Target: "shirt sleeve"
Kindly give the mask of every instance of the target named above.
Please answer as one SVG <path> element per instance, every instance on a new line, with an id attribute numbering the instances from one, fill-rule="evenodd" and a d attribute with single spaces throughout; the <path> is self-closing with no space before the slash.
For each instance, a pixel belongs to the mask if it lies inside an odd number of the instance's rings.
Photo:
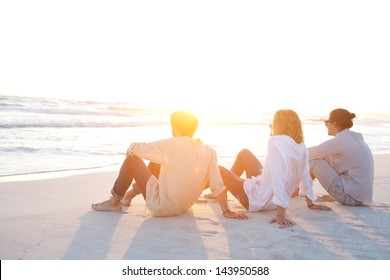
<path id="1" fill-rule="evenodd" d="M 217 161 L 217 157 L 216 153 L 213 149 L 211 152 L 211 159 L 209 163 L 208 173 L 209 185 L 210 189 L 212 193 L 210 194 L 214 197 L 216 197 L 220 195 L 226 188 L 223 183 L 222 177 L 221 177 L 218 166 Z"/>
<path id="2" fill-rule="evenodd" d="M 169 144 L 168 140 L 161 140 L 159 141 L 147 143 L 140 142 L 136 143 L 132 143 L 129 147 L 126 154 L 127 156 L 132 155 L 134 155 L 141 158 L 152 161 L 159 164 L 165 164 L 168 162 L 167 149 L 169 149 Z"/>
<path id="3" fill-rule="evenodd" d="M 272 199 L 272 203 L 286 209 L 289 204 L 290 200 L 290 196 L 287 190 L 287 183 L 288 177 L 287 179 L 288 174 L 287 169 L 288 167 L 281 153 L 277 147 L 271 144 L 268 149 L 267 160 L 267 164 L 269 165 L 272 181 L 272 186 L 274 195 Z"/>
<path id="4" fill-rule="evenodd" d="M 300 190 L 299 194 L 302 196 L 306 196 L 313 201 L 314 201 L 317 199 L 314 195 L 313 190 L 313 182 L 310 175 L 309 158 L 308 152 L 306 155 L 305 166 L 303 171 L 302 178 L 300 184 Z"/>
<path id="5" fill-rule="evenodd" d="M 319 158 L 323 158 L 340 152 L 342 149 L 340 146 L 339 139 L 336 137 L 332 138 L 334 139 L 330 139 L 324 142 L 319 145 L 308 148 L 309 152 L 309 158 L 310 160 Z"/>

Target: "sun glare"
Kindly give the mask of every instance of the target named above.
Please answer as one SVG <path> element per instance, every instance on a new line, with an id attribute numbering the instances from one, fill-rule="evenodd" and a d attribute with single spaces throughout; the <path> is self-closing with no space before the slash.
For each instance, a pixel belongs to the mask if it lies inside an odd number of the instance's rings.
<path id="1" fill-rule="evenodd" d="M 331 5 L 312 7 L 312 12 L 307 12 L 308 7 L 286 2 L 284 8 L 278 4 L 229 2 L 222 6 L 216 1 L 207 2 L 207 8 L 197 3 L 174 7 L 162 2 L 154 2 L 155 7 L 130 2 L 122 7 L 94 3 L 92 13 L 88 2 L 74 8 L 72 3 L 63 7 L 44 7 L 26 2 L 27 7 L 23 9 L 9 0 L 6 6 L 0 6 L 0 26 L 8 26 L 0 31 L 4 43 L 0 45 L 0 93 L 6 95 L 22 95 L 128 102 L 163 108 L 182 108 L 197 112 L 202 115 L 217 112 L 229 114 L 233 112 L 272 112 L 281 108 L 289 108 L 301 112 L 317 112 L 323 114 L 336 107 L 345 107 L 356 112 L 389 112 L 386 103 L 381 101 L 390 91 L 388 80 L 390 59 L 390 42 L 386 36 L 390 23 L 386 10 L 360 3 L 353 6 L 353 14 L 348 5 L 341 3 L 334 10 Z"/>

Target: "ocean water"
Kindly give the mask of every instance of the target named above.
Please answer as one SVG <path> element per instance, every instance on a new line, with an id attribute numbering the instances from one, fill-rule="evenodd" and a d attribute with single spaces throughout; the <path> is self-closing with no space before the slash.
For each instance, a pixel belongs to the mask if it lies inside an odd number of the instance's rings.
<path id="1" fill-rule="evenodd" d="M 29 174 L 76 170 L 92 170 L 102 168 L 117 170 L 124 158 L 126 150 L 130 143 L 141 141 L 154 141 L 171 136 L 169 120 L 172 109 L 152 108 L 140 104 L 130 103 L 113 103 L 93 101 L 63 100 L 65 99 L 0 96 L 0 177 L 7 177 L 13 175 Z M 241 148 L 249 148 L 259 157 L 266 156 L 266 146 L 270 132 L 268 126 L 272 119 L 274 112 L 228 112 L 219 110 L 199 116 L 200 123 L 196 136 L 215 148 L 220 160 L 233 160 Z M 358 116 L 354 123 L 353 130 L 362 133 L 374 154 L 390 152 L 390 115 L 360 114 L 356 112 Z M 298 112 L 303 123 L 306 146 L 312 146 L 328 139 L 327 132 L 322 120 L 327 116 L 309 115 Z"/>

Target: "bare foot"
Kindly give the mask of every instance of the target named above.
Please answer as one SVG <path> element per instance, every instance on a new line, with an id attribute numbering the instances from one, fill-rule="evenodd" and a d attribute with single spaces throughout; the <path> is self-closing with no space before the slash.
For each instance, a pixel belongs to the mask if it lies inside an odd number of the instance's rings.
<path id="1" fill-rule="evenodd" d="M 324 195 L 320 197 L 315 201 L 318 202 L 334 202 L 335 200 L 334 198 L 329 195 Z"/>
<path id="2" fill-rule="evenodd" d="M 204 197 L 206 199 L 216 199 L 215 195 L 214 197 L 212 193 L 209 194 L 205 194 Z"/>
<path id="3" fill-rule="evenodd" d="M 139 192 L 135 188 L 136 188 L 138 188 L 134 182 L 133 186 L 133 188 L 127 192 L 126 193 L 123 198 L 122 197 L 121 204 L 124 206 L 129 207 L 131 204 L 132 199 L 137 196 L 137 195 L 141 193 Z M 134 189 L 134 185 L 135 187 Z"/>
<path id="4" fill-rule="evenodd" d="M 121 203 L 124 206 L 129 207 L 131 204 L 132 198 L 134 198 L 127 194 L 126 192 L 126 195 L 122 198 Z"/>
<path id="5" fill-rule="evenodd" d="M 293 193 L 292 196 L 295 197 L 293 196 L 298 196 L 300 191 L 300 189 L 298 186 Z"/>
<path id="6" fill-rule="evenodd" d="M 121 211 L 121 206 L 119 201 L 115 199 L 111 198 L 110 199 L 100 203 L 94 204 L 91 205 L 91 208 L 96 211 Z"/>

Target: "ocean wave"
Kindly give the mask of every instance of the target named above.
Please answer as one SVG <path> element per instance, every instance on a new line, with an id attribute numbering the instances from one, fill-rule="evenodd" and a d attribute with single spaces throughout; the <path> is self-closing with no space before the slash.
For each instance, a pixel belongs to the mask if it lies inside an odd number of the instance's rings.
<path id="1" fill-rule="evenodd" d="M 77 168 L 67 168 L 61 169 L 45 170 L 41 170 L 26 172 L 18 172 L 10 174 L 0 174 L 0 178 L 2 178 L 14 176 L 31 175 L 38 174 L 43 174 L 54 173 L 63 172 L 86 171 L 97 170 L 110 167 L 116 166 L 120 164 L 121 163 L 112 163 L 110 164 L 100 165 L 96 166 L 92 166 Z"/>
<path id="2" fill-rule="evenodd" d="M 34 153 L 39 151 L 40 150 L 35 148 L 29 147 L 18 146 L 16 147 L 0 147 L 0 152 L 5 153 L 16 153 L 20 152 L 27 153 Z"/>
<path id="3" fill-rule="evenodd" d="M 169 117 L 170 113 L 165 110 L 159 109 L 141 108 L 133 104 L 127 103 L 109 103 L 89 101 L 84 101 L 66 100 L 43 98 L 22 97 L 0 96 L 0 128 L 60 128 L 83 127 L 124 127 L 147 126 L 154 126 L 165 125 L 169 123 Z"/>
<path id="4" fill-rule="evenodd" d="M 128 127 L 151 126 L 158 126 L 167 125 L 167 122 L 153 121 L 149 121 L 147 122 L 103 122 L 105 123 L 99 122 L 70 122 L 66 123 L 60 122 L 51 122 L 46 123 L 42 122 L 38 122 L 8 123 L 0 123 L 0 128 L 8 129 L 29 128 L 108 128 L 112 127 L 113 128 Z"/>
<path id="5" fill-rule="evenodd" d="M 105 149 L 99 149 L 95 146 L 94 149 L 83 149 L 83 147 L 71 148 L 62 147 L 52 148 L 38 148 L 22 146 L 17 146 L 13 147 L 0 147 L 0 153 L 3 155 L 11 154 L 15 155 L 20 154 L 18 155 L 25 154 L 23 155 L 32 154 L 39 154 L 39 155 L 43 154 L 57 156 L 73 155 L 77 155 L 82 156 L 80 155 L 103 156 L 123 156 L 125 152 L 121 150 L 116 150 L 115 148 L 109 149 L 103 150 Z M 1 155 L 0 158 L 1 160 Z"/>
<path id="6" fill-rule="evenodd" d="M 9 162 L 15 163 L 9 170 L 19 170 L 17 168 L 34 169 L 37 164 L 35 157 L 41 159 L 48 157 L 48 162 L 77 157 L 78 154 L 87 155 L 85 161 L 98 163 L 100 159 L 110 160 L 123 153 L 131 141 L 146 140 L 153 140 L 165 132 L 170 136 L 169 119 L 171 111 L 139 107 L 138 104 L 53 99 L 49 98 L 39 98 L 0 96 L 0 136 L 2 143 L 0 150 L 0 155 L 5 154 L 4 166 L 10 166 Z M 258 155 L 264 155 L 266 146 L 265 140 L 270 135 L 268 126 L 273 117 L 272 113 L 234 111 L 221 113 L 217 110 L 200 116 L 200 133 L 197 137 L 210 137 L 208 141 L 217 147 L 219 157 L 234 155 L 241 147 L 259 147 Z M 390 117 L 382 115 L 362 115 L 354 120 L 355 125 L 353 129 L 362 133 L 375 153 L 390 148 Z M 304 126 L 306 139 L 312 144 L 317 144 L 327 137 L 326 129 L 323 124 L 324 117 L 314 114 L 300 116 Z M 22 156 L 31 154 L 33 159 L 30 164 Z"/>
<path id="7" fill-rule="evenodd" d="M 21 114 L 23 113 L 28 114 L 30 113 L 44 115 L 61 115 L 84 116 L 102 116 L 127 117 L 138 116 L 148 114 L 155 115 L 164 115 L 169 114 L 167 110 L 143 107 L 138 106 L 135 104 L 122 102 L 118 103 L 87 101 L 68 100 L 45 98 L 9 96 L 0 96 L 0 111 L 17 113 Z"/>
<path id="8" fill-rule="evenodd" d="M 0 96 L 0 128 L 30 128 L 55 127 L 59 128 L 76 127 L 124 127 L 164 125 L 169 123 L 170 110 L 161 108 L 150 108 L 133 103 L 69 100 L 50 98 L 27 97 L 13 96 Z M 220 115 L 217 111 L 215 112 L 209 112 L 206 119 L 199 116 L 201 122 L 210 125 L 268 125 L 274 115 L 269 113 L 247 114 L 238 111 Z M 365 125 L 380 125 L 386 127 L 390 126 L 390 115 L 377 115 L 376 114 L 359 116 L 355 121 L 356 124 Z M 323 122 L 326 117 L 313 114 L 301 116 L 302 121 L 307 124 L 314 124 Z"/>

